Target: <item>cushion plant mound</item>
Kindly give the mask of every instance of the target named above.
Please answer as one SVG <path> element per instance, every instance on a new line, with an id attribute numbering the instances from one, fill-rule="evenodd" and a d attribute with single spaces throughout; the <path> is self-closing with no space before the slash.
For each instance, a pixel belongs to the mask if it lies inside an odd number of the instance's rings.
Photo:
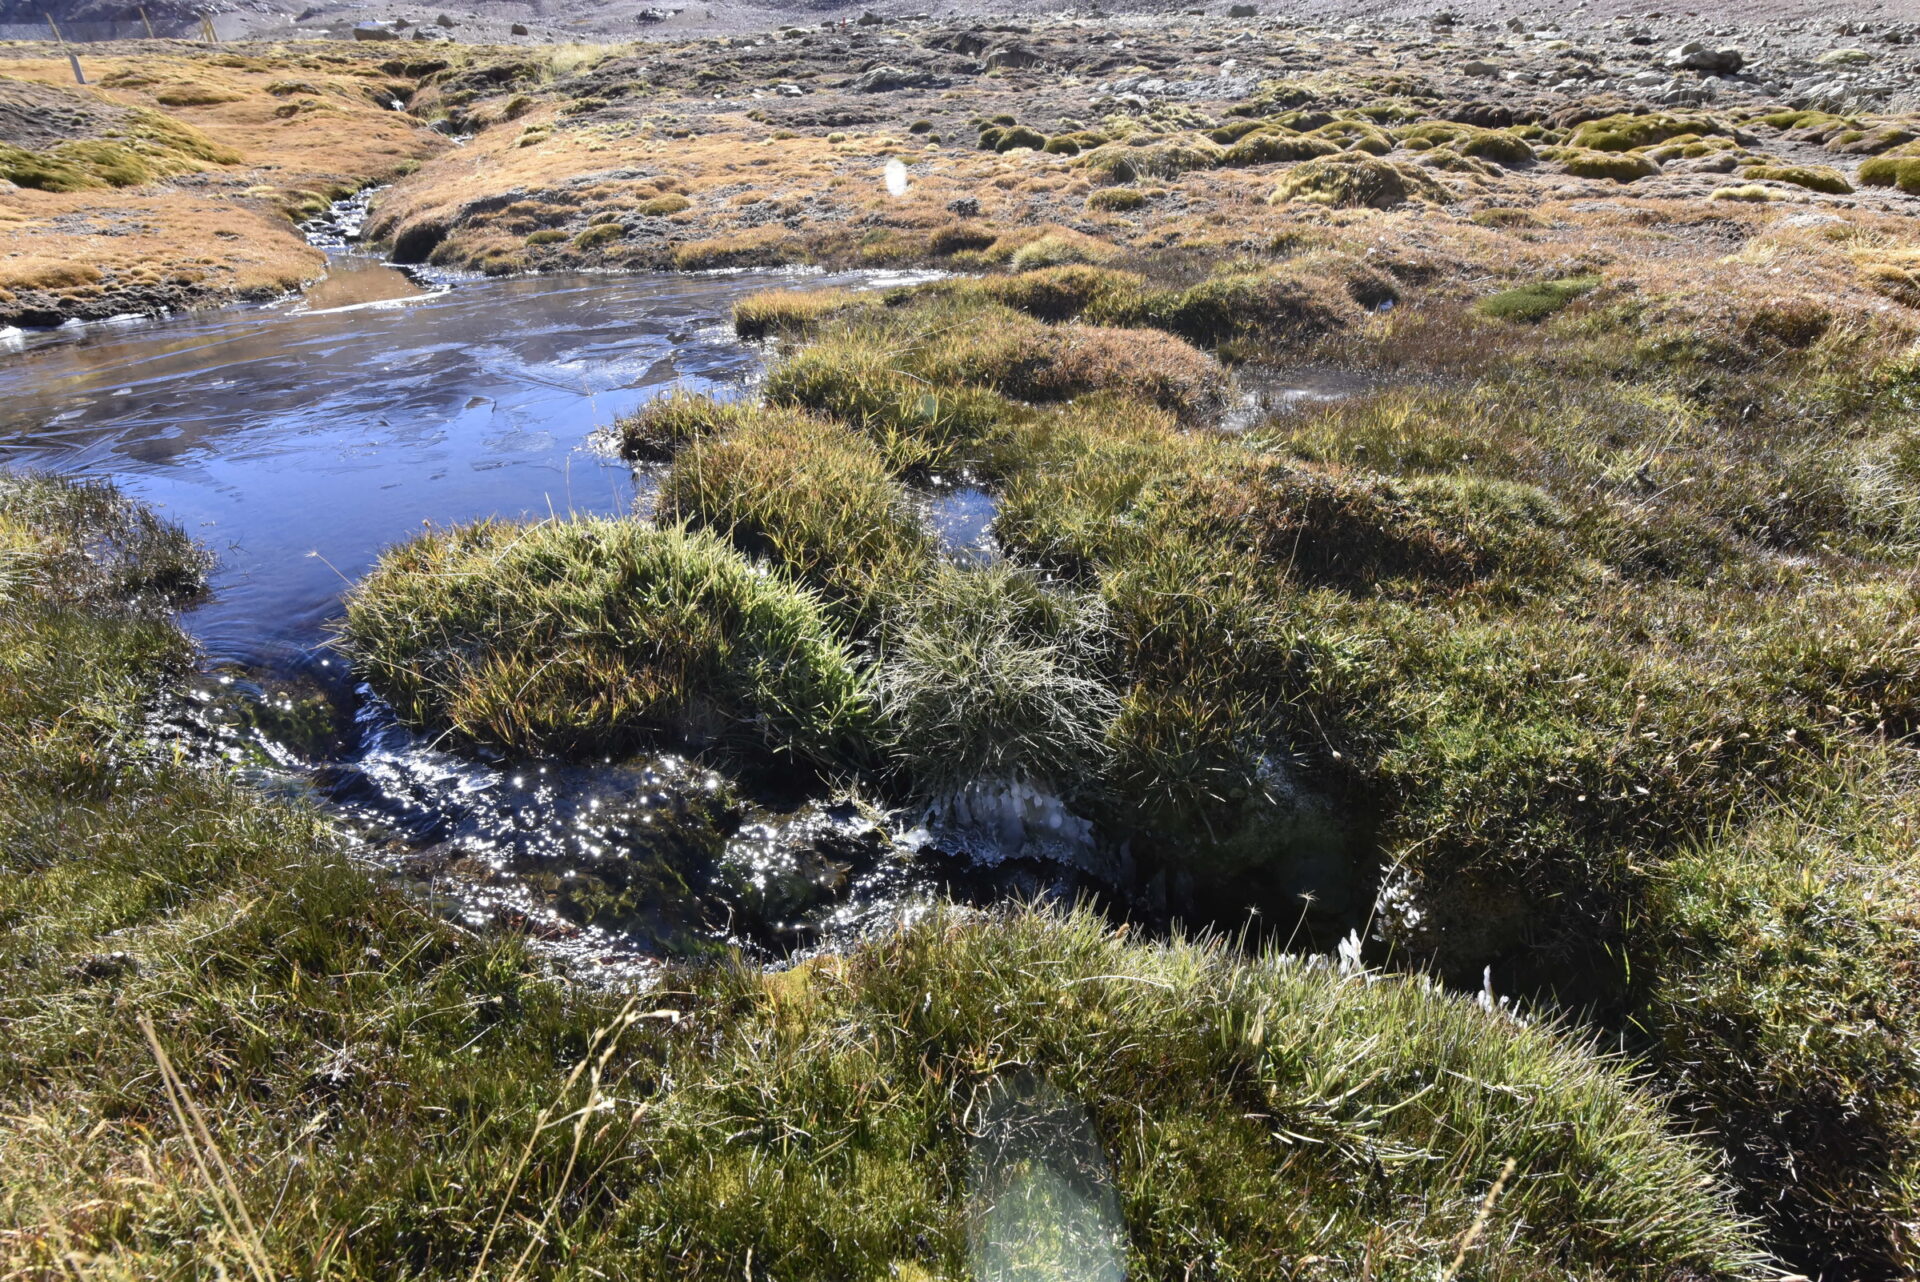
<path id="1" fill-rule="evenodd" d="M 1452 198 L 1446 188 L 1416 167 L 1374 157 L 1357 151 L 1304 162 L 1287 173 L 1270 196 L 1270 203 L 1279 204 L 1294 201 L 1325 204 L 1337 208 L 1391 208 L 1415 199 L 1444 203 Z"/>
<path id="2" fill-rule="evenodd" d="M 1609 179 L 1623 183 L 1658 174 L 1661 168 L 1654 160 L 1637 153 L 1606 151 L 1575 146 L 1558 149 L 1551 154 L 1571 176 L 1594 179 Z"/>

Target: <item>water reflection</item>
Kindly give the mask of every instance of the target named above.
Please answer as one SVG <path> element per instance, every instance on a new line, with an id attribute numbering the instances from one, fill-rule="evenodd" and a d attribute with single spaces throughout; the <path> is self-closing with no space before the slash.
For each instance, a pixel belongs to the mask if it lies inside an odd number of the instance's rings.
<path id="1" fill-rule="evenodd" d="M 978 486 L 967 484 L 936 484 L 923 493 L 927 524 L 947 554 L 957 561 L 984 564 L 997 558 L 999 549 L 990 529 L 998 511 L 998 500 L 992 493 Z"/>
<path id="2" fill-rule="evenodd" d="M 0 358 L 0 463 L 112 477 L 212 546 L 221 555 L 213 600 L 186 621 L 217 660 L 276 663 L 285 647 L 311 644 L 336 606 L 342 580 L 360 576 L 382 548 L 432 522 L 625 509 L 635 494 L 628 469 L 588 446 L 592 430 L 674 384 L 698 390 L 739 387 L 759 371 L 761 352 L 734 340 L 723 323 L 733 299 L 769 285 L 765 277 L 572 276 L 469 282 L 401 305 L 325 310 L 301 303 L 200 313 L 132 325 L 72 327 L 25 337 L 14 354 Z"/>

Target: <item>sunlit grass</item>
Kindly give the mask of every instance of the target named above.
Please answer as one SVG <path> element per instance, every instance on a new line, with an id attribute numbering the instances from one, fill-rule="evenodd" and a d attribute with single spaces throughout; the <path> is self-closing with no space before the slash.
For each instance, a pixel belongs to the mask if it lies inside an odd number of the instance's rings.
<path id="1" fill-rule="evenodd" d="M 447 727 L 473 741 L 520 751 L 570 754 L 632 751 L 650 744 L 688 744 L 771 754 L 830 769 L 861 756 L 872 713 L 861 675 L 810 593 L 757 568 L 712 534 L 655 529 L 632 520 L 583 518 L 526 525 L 488 522 L 427 534 L 389 552 L 349 596 L 343 634 L 356 661 L 405 719 Z"/>

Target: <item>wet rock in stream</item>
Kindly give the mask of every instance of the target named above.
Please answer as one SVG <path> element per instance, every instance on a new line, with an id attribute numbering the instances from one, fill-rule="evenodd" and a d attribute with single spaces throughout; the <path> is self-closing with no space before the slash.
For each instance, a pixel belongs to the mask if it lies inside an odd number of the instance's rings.
<path id="1" fill-rule="evenodd" d="M 483 760 L 455 753 L 397 722 L 386 705 L 330 667 L 315 675 L 275 676 L 231 670 L 207 674 L 190 685 L 159 731 L 263 785 L 316 799 L 359 837 L 364 854 L 422 890 L 433 904 L 471 927 L 521 930 L 577 963 L 625 968 L 662 958 L 693 959 L 736 949 L 766 961 L 845 944 L 940 900 L 985 904 L 1018 897 L 1072 899 L 1099 888 L 1098 882 L 1037 848 L 978 860 L 977 841 L 956 830 L 902 832 L 892 816 L 840 796 L 787 799 L 751 795 L 740 782 L 693 759 L 670 754 L 591 763 Z"/>

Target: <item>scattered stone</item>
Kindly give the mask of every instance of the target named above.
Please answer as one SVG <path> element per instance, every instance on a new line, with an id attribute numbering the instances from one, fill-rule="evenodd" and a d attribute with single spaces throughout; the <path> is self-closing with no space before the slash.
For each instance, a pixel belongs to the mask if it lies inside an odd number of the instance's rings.
<path id="1" fill-rule="evenodd" d="M 956 31 L 932 37 L 927 42 L 927 47 L 971 57 L 978 56 L 991 47 L 991 40 L 976 31 Z"/>
<path id="2" fill-rule="evenodd" d="M 107 982 L 121 979 L 137 972 L 139 968 L 138 959 L 125 951 L 88 955 L 72 965 L 68 972 L 73 978 L 86 982 Z"/>
<path id="3" fill-rule="evenodd" d="M 1491 63 L 1481 60 L 1470 60 L 1462 66 L 1461 70 L 1466 75 L 1485 78 L 1490 78 L 1498 75 L 1498 68 Z"/>
<path id="4" fill-rule="evenodd" d="M 1829 51 L 1820 55 L 1815 61 L 1822 66 L 1860 66 L 1873 62 L 1873 55 L 1866 50 L 1855 48 L 1843 48 Z"/>
<path id="5" fill-rule="evenodd" d="M 362 23 L 353 28 L 353 39 L 358 42 L 391 41 L 399 38 L 398 33 L 389 27 L 375 23 Z"/>
<path id="6" fill-rule="evenodd" d="M 1846 220 L 1836 215 L 1821 211 L 1813 211 L 1788 215 L 1780 219 L 1777 225 L 1790 228 L 1808 228 L 1844 224 Z"/>
<path id="7" fill-rule="evenodd" d="M 865 26 L 882 25 L 885 20 L 871 11 L 865 11 L 855 20 L 856 25 Z"/>
<path id="8" fill-rule="evenodd" d="M 1228 11 L 1228 17 L 1233 18 L 1250 18 L 1258 16 L 1258 7 L 1251 4 L 1233 4 Z"/>

